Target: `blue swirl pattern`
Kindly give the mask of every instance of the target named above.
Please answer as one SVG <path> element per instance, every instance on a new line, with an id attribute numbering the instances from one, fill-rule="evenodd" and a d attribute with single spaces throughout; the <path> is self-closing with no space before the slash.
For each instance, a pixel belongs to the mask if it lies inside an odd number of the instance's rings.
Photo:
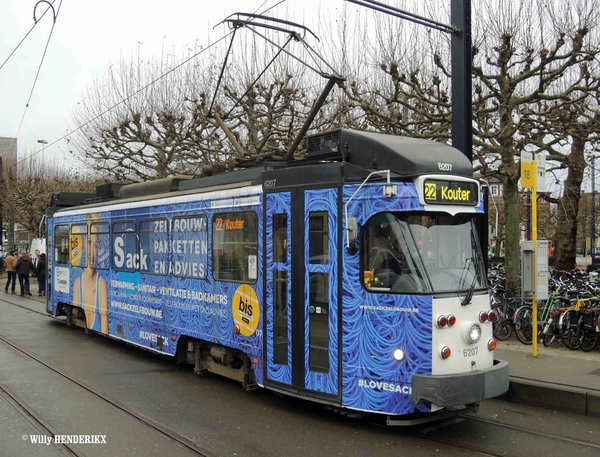
<path id="1" fill-rule="evenodd" d="M 409 414 L 416 410 L 429 411 L 424 405 L 412 405 L 410 390 L 411 380 L 414 373 L 431 374 L 432 338 L 431 331 L 432 297 L 425 296 L 370 293 L 363 287 L 358 255 L 351 255 L 343 248 L 344 269 L 342 275 L 343 289 L 342 382 L 342 405 L 351 408 L 382 412 L 395 415 Z M 360 228 L 376 213 L 387 211 L 417 211 L 425 209 L 420 204 L 415 186 L 411 183 L 396 183 L 399 193 L 394 198 L 383 198 L 383 184 L 365 185 L 350 203 L 348 209 L 348 217 L 356 217 Z M 406 358 L 401 364 L 392 357 L 394 350 L 400 348 L 406 352 Z M 359 186 L 344 186 L 344 205 Z"/>
<path id="2" fill-rule="evenodd" d="M 292 384 L 292 336 L 291 277 L 291 192 L 286 192 L 267 194 L 266 199 L 267 213 L 266 234 L 266 285 L 266 324 L 267 358 L 267 379 L 286 384 Z M 274 342 L 275 338 L 274 331 L 274 270 L 287 272 L 287 309 L 288 313 L 287 328 L 288 335 L 287 339 L 288 343 L 287 347 L 288 361 L 287 365 L 281 365 L 274 362 Z M 274 236 L 273 219 L 273 214 L 287 214 L 287 222 L 286 246 L 287 254 L 285 263 L 274 262 L 273 251 Z"/>
<path id="3" fill-rule="evenodd" d="M 338 383 L 338 366 L 339 361 L 338 350 L 338 256 L 338 193 L 337 189 L 305 190 L 305 211 L 304 215 L 305 229 L 305 245 L 304 249 L 305 267 L 305 301 L 304 308 L 305 330 L 305 388 L 310 390 L 337 395 L 339 390 Z M 329 364 L 328 371 L 324 373 L 311 370 L 310 357 L 310 315 L 309 308 L 311 304 L 310 297 L 310 273 L 326 273 L 328 278 L 329 304 L 328 316 L 329 342 L 328 354 Z M 328 225 L 327 229 L 328 237 L 328 264 L 314 264 L 310 262 L 310 212 L 328 211 Z"/>
<path id="4" fill-rule="evenodd" d="M 262 319 L 259 320 L 257 330 L 249 337 L 234 333 L 235 324 L 232 313 L 232 298 L 240 283 L 215 281 L 212 275 L 212 260 L 209 247 L 209 255 L 190 256 L 191 261 L 206 262 L 206 279 L 174 276 L 171 271 L 172 254 L 152 253 L 151 261 L 165 261 L 169 267 L 166 275 L 108 270 L 97 270 L 108 283 L 109 305 L 108 309 L 109 335 L 165 354 L 174 355 L 180 336 L 187 336 L 227 346 L 244 352 L 249 356 L 253 365 L 256 382 L 261 385 L 263 381 L 262 364 Z M 101 213 L 93 220 L 98 221 L 134 220 L 138 229 L 141 221 L 150 218 L 168 218 L 171 222 L 174 216 L 206 215 L 208 221 L 206 234 L 198 234 L 198 240 L 212 240 L 212 226 L 210 222 L 214 214 L 232 209 L 211 209 L 211 199 L 152 206 L 145 208 L 133 208 Z M 73 287 L 83 268 L 70 268 L 70 291 L 57 296 L 54 290 L 49 295 L 48 309 L 55 315 L 58 303 L 73 304 Z M 257 212 L 258 228 L 257 263 L 262 266 L 263 243 L 262 238 L 262 195 L 258 193 L 259 205 L 239 206 L 235 210 Z M 86 223 L 86 216 L 63 216 L 58 212 L 49 225 L 49 237 L 54 233 L 54 225 L 63 224 Z M 251 285 L 257 296 L 259 305 L 263 303 L 263 277 L 259 274 L 258 280 Z M 123 283 L 133 284 L 133 289 L 119 287 Z M 168 238 L 169 245 L 174 239 L 169 229 Z M 128 306 L 113 306 L 115 302 L 123 303 Z M 156 241 L 165 239 L 162 233 Z M 55 285 L 49 284 L 49 289 Z M 259 316 L 262 310 L 257 310 Z"/>

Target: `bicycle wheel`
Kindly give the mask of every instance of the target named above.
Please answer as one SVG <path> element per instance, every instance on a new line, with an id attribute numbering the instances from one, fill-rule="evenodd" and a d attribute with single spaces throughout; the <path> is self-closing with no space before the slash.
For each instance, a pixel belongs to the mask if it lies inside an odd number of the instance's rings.
<path id="1" fill-rule="evenodd" d="M 545 347 L 549 347 L 555 342 L 556 338 L 556 318 L 552 317 L 546 325 L 544 326 L 542 342 Z"/>
<path id="2" fill-rule="evenodd" d="M 532 308 L 528 306 L 521 306 L 515 313 L 514 320 L 516 336 L 522 344 L 528 345 L 532 344 L 533 329 L 532 322 Z"/>
<path id="3" fill-rule="evenodd" d="M 578 330 L 580 323 L 580 316 L 578 310 L 570 310 L 565 313 L 561 330 L 561 337 L 563 342 L 566 347 L 572 350 L 576 350 L 580 348 L 582 334 Z"/>
<path id="4" fill-rule="evenodd" d="M 509 339 L 512 333 L 512 323 L 510 319 L 506 317 L 506 313 L 503 307 L 498 306 L 494 308 L 497 318 L 493 323 L 492 329 L 494 338 L 500 341 L 505 341 Z"/>
<path id="5" fill-rule="evenodd" d="M 596 332 L 594 328 L 590 330 L 584 330 L 581 340 L 580 346 L 581 350 L 585 352 L 589 352 L 593 350 L 596 346 L 598 342 L 599 337 L 599 333 Z"/>

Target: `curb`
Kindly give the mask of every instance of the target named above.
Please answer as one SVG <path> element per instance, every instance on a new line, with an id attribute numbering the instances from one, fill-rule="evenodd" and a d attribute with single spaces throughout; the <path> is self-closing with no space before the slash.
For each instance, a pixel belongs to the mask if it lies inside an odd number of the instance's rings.
<path id="1" fill-rule="evenodd" d="M 508 391 L 498 398 L 500 400 L 549 409 L 600 418 L 600 393 L 595 393 L 589 392 L 584 389 L 566 386 L 554 387 L 541 382 L 525 379 L 515 379 L 511 378 Z"/>

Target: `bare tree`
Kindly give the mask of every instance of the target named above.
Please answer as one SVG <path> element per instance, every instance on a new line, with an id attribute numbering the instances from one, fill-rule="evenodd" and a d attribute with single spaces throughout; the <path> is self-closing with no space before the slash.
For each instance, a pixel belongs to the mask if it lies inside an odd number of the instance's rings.
<path id="1" fill-rule="evenodd" d="M 70 172 L 59 166 L 58 162 L 45 161 L 33 156 L 17 162 L 16 157 L 4 164 L 3 178 L 0 182 L 1 187 L 0 192 L 3 197 L 3 208 L 5 220 L 22 225 L 31 234 L 37 234 L 39 225 L 49 203 L 53 193 L 68 190 L 72 192 L 93 192 L 96 185 L 102 181 L 77 173 Z"/>
<path id="2" fill-rule="evenodd" d="M 202 64 L 191 64 L 170 72 L 176 65 L 172 54 L 163 53 L 160 57 L 143 60 L 140 55 L 129 60 L 122 57 L 117 65 L 111 65 L 106 78 L 88 87 L 79 105 L 72 115 L 75 126 L 82 126 L 71 137 L 70 148 L 82 162 L 96 170 L 108 170 L 112 179 L 122 182 L 129 182 L 164 177 L 178 172 L 186 163 L 219 161 L 222 150 L 222 138 L 214 133 L 213 123 L 203 113 L 206 109 L 214 67 L 210 65 L 211 59 Z"/>
<path id="3" fill-rule="evenodd" d="M 580 100 L 594 91 L 594 84 L 590 84 L 588 68 L 600 51 L 599 43 L 595 40 L 596 12 L 599 6 L 595 0 L 581 1 L 562 6 L 560 10 L 549 8 L 546 1 L 521 2 L 518 6 L 507 0 L 482 4 L 486 10 L 477 25 L 478 32 L 473 51 L 474 59 L 473 71 L 476 77 L 474 108 L 476 122 L 474 132 L 477 154 L 483 175 L 496 175 L 503 184 L 507 234 L 506 241 L 507 289 L 513 293 L 519 289 L 519 176 L 519 156 L 522 150 L 551 152 L 550 159 L 564 159 L 565 155 L 557 156 L 556 149 L 570 133 L 551 128 L 545 107 L 551 105 L 554 112 L 568 112 Z M 576 152 L 581 148 L 572 148 L 569 160 L 570 176 L 577 180 L 581 161 Z M 566 246 L 559 242 L 559 251 Z M 577 138 L 572 145 L 580 145 Z"/>

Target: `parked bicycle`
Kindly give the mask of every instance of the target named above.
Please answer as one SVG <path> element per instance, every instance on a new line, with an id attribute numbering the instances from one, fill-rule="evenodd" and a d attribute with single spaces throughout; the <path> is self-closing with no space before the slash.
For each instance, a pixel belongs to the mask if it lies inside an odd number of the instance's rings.
<path id="1" fill-rule="evenodd" d="M 598 309 L 598 303 L 600 303 L 600 298 L 579 299 L 576 304 L 565 312 L 563 321 L 562 332 L 562 340 L 566 347 L 572 350 L 581 349 L 586 352 L 593 350 L 597 346 L 600 329 L 598 327 L 598 317 L 600 313 L 600 309 Z"/>

